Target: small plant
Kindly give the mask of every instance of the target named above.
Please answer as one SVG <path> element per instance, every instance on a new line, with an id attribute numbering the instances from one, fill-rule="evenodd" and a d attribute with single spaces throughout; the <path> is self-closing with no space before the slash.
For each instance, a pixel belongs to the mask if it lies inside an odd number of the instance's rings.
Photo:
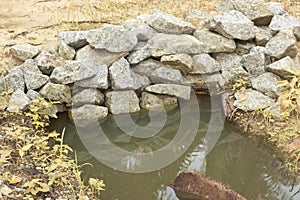
<path id="1" fill-rule="evenodd" d="M 236 92 L 244 92 L 249 86 L 249 78 L 247 77 L 241 77 L 240 79 L 236 80 L 232 87 L 232 90 Z"/>

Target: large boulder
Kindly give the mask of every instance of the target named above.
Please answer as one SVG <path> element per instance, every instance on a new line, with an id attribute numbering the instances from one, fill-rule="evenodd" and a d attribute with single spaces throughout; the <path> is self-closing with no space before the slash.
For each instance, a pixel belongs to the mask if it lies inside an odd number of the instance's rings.
<path id="1" fill-rule="evenodd" d="M 63 31 L 58 34 L 58 41 L 59 43 L 63 42 L 72 47 L 76 49 L 80 48 L 88 44 L 86 39 L 88 34 L 88 31 Z"/>
<path id="2" fill-rule="evenodd" d="M 100 65 L 105 65 L 109 66 L 121 58 L 127 55 L 127 53 L 113 53 L 106 50 L 101 50 L 93 48 L 89 45 L 86 45 L 86 46 L 78 50 L 75 59 L 78 60 L 86 60 L 93 61 L 95 64 Z"/>
<path id="3" fill-rule="evenodd" d="M 38 55 L 40 52 L 41 51 L 39 47 L 29 44 L 16 44 L 10 48 L 10 52 L 14 57 L 19 59 L 23 61 L 28 60 L 26 59 L 31 59 Z"/>
<path id="4" fill-rule="evenodd" d="M 140 75 L 135 73 L 131 70 L 130 65 L 126 59 L 122 58 L 121 59 L 113 64 L 109 69 L 109 76 L 111 81 L 111 85 L 113 90 L 136 90 L 142 87 L 147 87 L 150 83 L 148 77 Z"/>
<path id="5" fill-rule="evenodd" d="M 269 26 L 272 30 L 277 31 L 285 30 L 287 29 L 291 29 L 295 27 L 300 27 L 300 19 L 294 17 L 287 14 L 283 15 L 275 15 L 272 20 Z"/>
<path id="6" fill-rule="evenodd" d="M 47 75 L 43 75 L 36 64 L 32 59 L 29 59 L 25 61 L 20 67 L 23 71 L 25 83 L 28 90 L 34 90 L 39 88 L 46 84 L 49 80 L 49 78 Z"/>
<path id="7" fill-rule="evenodd" d="M 14 91 L 9 101 L 8 108 L 7 106 L 7 111 L 12 112 L 17 112 L 23 110 L 30 102 L 30 100 L 26 95 L 21 89 L 16 89 L 18 90 Z"/>
<path id="8" fill-rule="evenodd" d="M 162 56 L 161 59 L 161 63 L 169 66 L 172 68 L 179 70 L 184 73 L 186 73 L 192 71 L 193 67 L 193 59 L 190 55 L 186 54 L 174 54 L 176 55 Z"/>
<path id="9" fill-rule="evenodd" d="M 280 90 L 277 86 L 281 80 L 281 78 L 273 73 L 267 72 L 251 80 L 251 82 L 252 88 L 263 93 L 268 96 L 274 98 L 278 97 L 280 94 Z"/>
<path id="10" fill-rule="evenodd" d="M 214 16 L 205 22 L 206 27 L 210 30 L 217 32 L 222 35 L 230 39 L 249 40 L 254 38 L 255 36 L 255 27 L 252 21 L 250 20 L 246 17 L 240 12 L 235 10 L 231 10 L 231 11 L 218 15 Z"/>
<path id="11" fill-rule="evenodd" d="M 42 88 L 39 92 L 41 95 L 51 101 L 58 101 L 62 103 L 65 103 L 70 104 L 71 102 L 71 90 L 69 86 L 65 85 L 51 83 L 47 83 L 46 85 L 42 87 Z"/>
<path id="12" fill-rule="evenodd" d="M 196 74 L 206 74 L 210 73 L 219 72 L 221 69 L 221 65 L 214 59 L 208 54 L 204 53 L 200 54 L 193 56 L 193 70 L 189 73 Z"/>
<path id="13" fill-rule="evenodd" d="M 154 10 L 149 21 L 149 25 L 159 32 L 163 33 L 174 34 L 192 34 L 194 31 L 195 30 L 194 26 L 190 23 L 176 17 L 172 15 L 162 12 L 158 10 Z"/>
<path id="14" fill-rule="evenodd" d="M 228 52 L 232 52 L 236 49 L 236 45 L 234 40 L 233 39 L 229 39 L 223 36 L 205 29 L 197 29 L 193 34 L 199 41 L 203 43 L 203 47 L 205 52 L 209 53 Z"/>
<path id="15" fill-rule="evenodd" d="M 166 109 L 173 108 L 178 106 L 178 102 L 176 97 L 173 97 L 165 95 L 157 95 L 146 92 L 143 92 L 141 96 L 140 105 L 140 107 L 146 110 L 159 110 L 165 107 Z"/>
<path id="16" fill-rule="evenodd" d="M 88 88 L 89 89 L 85 89 L 75 94 L 72 98 L 72 105 L 76 107 L 77 107 L 81 106 L 85 104 L 102 105 L 104 102 L 104 94 L 100 91 L 96 89 Z"/>
<path id="17" fill-rule="evenodd" d="M 247 71 L 247 72 L 256 77 L 264 73 L 265 73 L 265 54 L 263 53 L 257 52 L 259 53 L 250 53 L 246 55 L 243 56 L 241 62 L 240 62 L 242 65 Z"/>
<path id="18" fill-rule="evenodd" d="M 297 42 L 292 29 L 287 29 L 289 30 L 283 30 L 281 31 L 276 35 L 272 38 L 270 40 L 266 45 L 266 53 L 269 55 L 278 59 L 282 58 L 286 56 L 290 56 L 291 58 L 295 58 L 298 52 L 298 49 L 296 45 Z"/>
<path id="19" fill-rule="evenodd" d="M 43 51 L 34 59 L 40 70 L 45 74 L 50 75 L 54 69 L 55 68 L 64 65 L 66 61 L 62 58 L 54 54 L 52 54 L 46 51 Z"/>
<path id="20" fill-rule="evenodd" d="M 180 85 L 172 84 L 154 84 L 156 85 L 152 85 L 145 88 L 145 92 L 146 91 L 158 94 L 164 94 L 172 96 L 177 96 L 175 97 L 181 98 L 185 100 L 189 100 L 190 99 L 191 87 L 189 86 Z"/>
<path id="21" fill-rule="evenodd" d="M 90 65 L 94 65 L 95 64 L 91 61 L 67 61 L 65 65 L 58 67 L 55 68 L 52 73 L 50 77 L 51 81 L 55 83 L 62 84 L 69 84 L 82 80 L 92 77 L 97 73 L 91 69 Z"/>
<path id="22" fill-rule="evenodd" d="M 263 109 L 271 106 L 275 104 L 274 100 L 271 98 L 263 94 L 262 93 L 252 89 L 247 89 L 247 90 L 235 93 L 235 97 L 236 99 L 234 102 L 234 106 L 244 111 L 251 111 Z"/>
<path id="23" fill-rule="evenodd" d="M 6 91 L 12 90 L 14 91 L 18 89 L 20 89 L 23 91 L 25 91 L 25 83 L 23 71 L 21 68 L 22 67 L 16 67 L 12 69 L 8 72 L 8 73 L 4 78 L 0 78 L 0 93 Z"/>
<path id="24" fill-rule="evenodd" d="M 292 71 L 292 70 L 296 70 L 296 69 L 300 70 L 300 68 L 296 66 L 296 65 L 293 59 L 287 56 L 277 61 L 272 63 L 266 67 L 267 71 L 273 72 L 274 73 L 280 76 L 280 77 L 287 78 L 294 75 Z"/>
<path id="25" fill-rule="evenodd" d="M 106 107 L 95 105 L 91 105 L 87 104 L 83 106 L 78 108 L 74 108 L 70 111 L 71 117 L 71 118 L 74 122 L 76 126 L 83 127 L 90 125 L 96 121 L 98 121 L 105 118 L 108 114 L 108 110 Z"/>
<path id="26" fill-rule="evenodd" d="M 189 54 L 197 54 L 205 52 L 205 44 L 201 42 L 197 39 L 194 37 L 190 35 L 173 35 L 169 34 L 159 33 L 148 41 L 149 48 L 152 56 L 155 57 L 159 57 L 165 55 L 178 54 L 182 53 Z"/>
<path id="27" fill-rule="evenodd" d="M 136 35 L 132 33 L 132 32 L 120 26 L 112 25 L 106 25 L 99 29 L 90 30 L 88 36 L 87 35 L 87 40 L 89 44 L 97 49 L 105 49 L 110 52 L 118 53 L 131 51 L 134 48 L 137 43 L 137 39 Z"/>
<path id="28" fill-rule="evenodd" d="M 135 92 L 131 90 L 127 91 L 113 91 L 106 93 L 106 105 L 111 113 L 114 114 L 121 114 L 132 113 L 140 111 L 139 102 L 139 100 Z"/>

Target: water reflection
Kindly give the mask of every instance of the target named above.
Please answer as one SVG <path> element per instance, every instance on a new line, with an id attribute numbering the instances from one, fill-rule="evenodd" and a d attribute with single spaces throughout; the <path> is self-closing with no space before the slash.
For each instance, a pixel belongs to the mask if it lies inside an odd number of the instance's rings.
<path id="1" fill-rule="evenodd" d="M 207 123 L 210 118 L 210 111 L 203 108 L 209 108 L 209 104 L 204 104 L 210 100 L 202 100 L 201 119 L 198 134 L 186 153 L 169 166 L 154 172 L 139 174 L 133 174 L 116 171 L 100 163 L 89 154 L 81 143 L 76 133 L 76 128 L 67 119 L 65 115 L 60 116 L 60 121 L 53 121 L 52 126 L 59 130 L 66 126 L 66 132 L 65 141 L 76 150 L 80 162 L 88 162 L 92 164 L 93 168 L 87 165 L 83 168 L 85 172 L 84 176 L 86 179 L 91 176 L 100 178 L 104 180 L 106 185 L 106 191 L 102 193 L 102 199 L 109 200 L 178 200 L 172 189 L 168 186 L 181 171 L 195 171 L 226 183 L 249 199 L 268 199 L 272 200 L 291 199 L 295 200 L 300 199 L 300 194 L 297 193 L 300 188 L 299 183 L 294 184 L 293 178 L 288 176 L 286 172 L 282 167 L 282 163 L 274 158 L 268 151 L 269 150 L 258 142 L 251 141 L 240 135 L 230 124 L 226 124 L 221 137 L 212 151 L 206 157 L 207 143 L 204 138 L 208 127 Z M 120 130 L 112 117 L 104 122 L 103 127 L 106 131 L 108 139 L 118 146 L 130 151 L 145 152 L 149 152 L 161 148 L 170 142 L 174 136 L 178 127 L 180 116 L 176 110 L 168 114 L 167 124 L 164 129 L 151 139 L 141 139 L 132 137 L 125 134 Z M 122 161 L 129 168 L 133 168 L 137 165 L 140 165 L 139 159 L 134 157 L 124 157 Z M 136 123 L 143 124 L 147 124 L 148 117 L 146 112 L 132 117 Z M 87 135 L 92 136 L 93 134 L 92 130 L 87 130 Z M 102 140 L 102 146 L 106 144 L 107 138 Z"/>

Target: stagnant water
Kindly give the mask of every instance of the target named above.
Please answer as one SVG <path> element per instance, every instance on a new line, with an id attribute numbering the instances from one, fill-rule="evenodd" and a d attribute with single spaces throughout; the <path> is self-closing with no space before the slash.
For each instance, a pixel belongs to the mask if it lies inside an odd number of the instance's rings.
<path id="1" fill-rule="evenodd" d="M 223 130 L 216 144 L 211 151 L 207 154 L 208 149 L 205 140 L 206 132 L 213 112 L 222 112 L 217 109 L 211 110 L 211 103 L 208 97 L 198 97 L 200 108 L 200 116 L 197 134 L 185 153 L 180 157 L 169 165 L 156 171 L 141 173 L 129 173 L 116 170 L 103 164 L 93 157 L 87 150 L 81 141 L 75 126 L 68 119 L 66 114 L 60 115 L 58 120 L 53 120 L 51 128 L 60 131 L 65 127 L 65 142 L 71 146 L 76 151 L 80 163 L 91 163 L 93 167 L 89 165 L 84 166 L 84 178 L 95 177 L 105 180 L 106 188 L 100 197 L 104 200 L 178 200 L 174 192 L 169 186 L 178 174 L 183 171 L 187 171 L 198 172 L 206 176 L 227 184 L 232 188 L 249 199 L 260 199 L 281 200 L 289 199 L 300 200 L 300 184 L 295 182 L 293 178 L 287 175 L 287 171 L 282 167 L 282 163 L 273 156 L 266 146 L 257 141 L 250 140 L 241 135 L 238 131 L 227 122 L 225 122 Z M 155 137 L 143 139 L 130 136 L 126 134 L 121 130 L 113 117 L 108 117 L 108 119 L 101 123 L 101 127 L 109 140 L 119 147 L 133 152 L 136 151 L 148 152 L 154 150 L 158 150 L 174 139 L 180 124 L 181 116 L 179 108 L 169 112 L 163 129 Z M 133 121 L 142 126 L 147 125 L 150 121 L 148 113 L 144 111 L 138 114 L 132 115 Z M 145 162 L 135 162 L 130 158 L 122 162 L 128 169 L 133 168 L 137 165 L 145 165 Z M 93 129 L 80 129 L 80 134 L 94 135 Z"/>

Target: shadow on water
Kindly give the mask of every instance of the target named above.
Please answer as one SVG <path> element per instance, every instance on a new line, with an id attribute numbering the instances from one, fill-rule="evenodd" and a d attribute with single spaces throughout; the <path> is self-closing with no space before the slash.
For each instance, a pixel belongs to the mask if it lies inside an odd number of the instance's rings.
<path id="1" fill-rule="evenodd" d="M 210 118 L 212 112 L 221 112 L 220 110 L 210 111 L 210 99 L 207 97 L 201 97 L 200 102 L 200 123 L 196 137 L 187 152 L 169 166 L 153 172 L 137 174 L 127 173 L 114 170 L 110 168 L 98 161 L 89 153 L 81 142 L 75 127 L 68 119 L 66 114 L 60 115 L 58 120 L 53 120 L 50 128 L 59 131 L 66 127 L 65 142 L 77 151 L 78 159 L 82 164 L 86 162 L 91 163 L 93 167 L 86 165 L 84 168 L 85 173 L 83 175 L 86 180 L 89 177 L 96 177 L 104 180 L 106 185 L 106 190 L 102 194 L 102 199 L 109 200 L 178 200 L 173 190 L 168 186 L 181 171 L 191 171 L 198 172 L 214 179 L 219 180 L 230 186 L 235 190 L 250 199 L 268 199 L 272 200 L 291 199 L 295 200 L 300 199 L 300 194 L 298 194 L 300 187 L 299 183 L 295 184 L 293 177 L 289 176 L 279 160 L 275 159 L 266 147 L 258 141 L 253 141 L 246 138 L 239 134 L 239 131 L 232 127 L 229 123 L 225 122 L 224 128 L 220 137 L 215 147 L 206 155 L 207 148 L 204 139 Z M 104 122 L 101 125 L 106 135 L 115 145 L 128 151 L 141 152 L 150 152 L 161 148 L 172 140 L 177 131 L 180 120 L 180 113 L 177 109 L 168 113 L 167 121 L 163 129 L 156 135 L 149 139 L 134 138 L 122 132 L 112 117 L 110 117 Z M 146 111 L 132 116 L 133 120 L 138 124 L 142 126 L 146 125 L 150 120 Z M 134 165 L 133 161 L 129 159 L 128 166 Z M 89 128 L 85 134 L 92 134 Z"/>

